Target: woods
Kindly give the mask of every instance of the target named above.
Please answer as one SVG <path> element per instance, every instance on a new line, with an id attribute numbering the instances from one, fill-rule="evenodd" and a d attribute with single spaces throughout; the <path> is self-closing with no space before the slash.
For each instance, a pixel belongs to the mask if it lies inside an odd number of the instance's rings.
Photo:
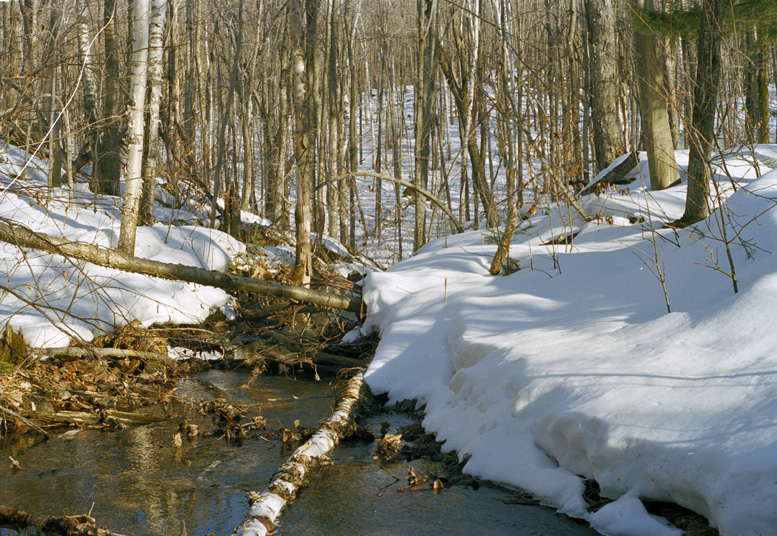
<path id="1" fill-rule="evenodd" d="M 0 136 L 52 162 L 51 184 L 59 184 L 61 170 L 71 184 L 77 171 L 88 173 L 91 191 L 124 196 L 124 221 L 120 249 L 132 253 L 134 227 L 153 222 L 152 200 L 164 189 L 167 203 L 174 207 L 193 197 L 208 201 L 209 225 L 237 234 L 242 209 L 267 218 L 281 228 L 296 225 L 298 283 L 308 284 L 309 232 L 324 232 L 353 248 L 357 236 L 393 236 L 397 256 L 403 240 L 401 221 L 412 221 L 412 249 L 455 229 L 442 221 L 420 196 L 407 206 L 398 187 L 375 176 L 370 179 L 375 214 L 363 212 L 363 194 L 353 178 L 332 184 L 327 181 L 345 172 L 393 170 L 393 176 L 427 190 L 473 226 L 499 227 L 525 202 L 524 190 L 531 187 L 537 200 L 564 198 L 623 153 L 647 150 L 654 188 L 663 188 L 679 180 L 672 150 L 688 148 L 694 156 L 686 222 L 701 219 L 708 194 L 703 176 L 714 134 L 731 146 L 767 141 L 769 116 L 764 89 L 774 76 L 773 27 L 755 17 L 759 6 L 733 1 L 686 3 L 682 9 L 666 1 L 642 0 L 632 2 L 469 0 L 457 2 L 390 0 L 374 3 L 308 0 L 292 3 L 258 0 L 171 3 L 79 0 L 71 7 L 44 0 L 2 2 L 0 24 L 4 58 L 0 73 Z M 450 146 L 452 128 L 461 135 L 461 147 Z M 756 3 L 768 14 L 775 10 L 767 1 Z M 712 89 L 728 88 L 720 99 Z"/>
<path id="2" fill-rule="evenodd" d="M 324 451 L 357 428 L 344 418 L 365 384 L 384 400 L 404 400 L 472 475 L 509 484 L 605 533 L 622 533 L 619 522 L 658 523 L 648 501 L 671 502 L 702 515 L 720 534 L 767 533 L 776 525 L 777 468 L 774 451 L 774 369 L 777 226 L 777 2 L 771 0 L 213 0 L 0 0 L 0 274 L 0 448 L 11 434 L 67 448 L 77 434 L 59 435 L 56 426 L 117 432 L 116 453 L 141 452 L 141 460 L 114 459 L 122 471 L 67 467 L 68 471 L 115 473 L 134 482 L 136 467 L 165 466 L 172 488 L 145 481 L 143 521 L 156 533 L 187 533 L 184 518 L 208 524 L 219 516 L 192 510 L 175 521 L 176 530 L 159 529 L 166 508 L 194 505 L 198 494 L 239 512 L 244 534 L 263 533 L 310 475 L 331 463 Z M 305 427 L 280 423 L 281 409 L 320 397 L 313 392 L 277 397 L 267 385 L 285 377 L 329 381 L 358 378 L 322 433 L 290 457 L 264 494 L 244 495 L 257 460 L 305 439 Z M 11 480 L 0 505 L 26 492 L 21 478 L 48 479 L 32 440 L 9 453 Z M 448 475 L 431 473 L 425 488 L 409 465 L 407 491 L 439 493 Z M 249 439 L 263 447 L 238 466 L 222 454 Z M 401 439 L 393 425 L 373 421 L 378 437 L 364 427 L 358 441 Z M 22 528 L 51 521 L 26 515 L 20 505 L 0 512 Z M 367 485 L 342 504 L 389 496 Z M 408 462 L 413 439 L 392 446 L 397 464 Z M 202 369 L 230 369 L 189 381 Z M 269 430 L 261 403 L 280 426 Z M 185 486 L 168 475 L 192 472 Z M 90 515 L 72 522 L 96 530 Z"/>

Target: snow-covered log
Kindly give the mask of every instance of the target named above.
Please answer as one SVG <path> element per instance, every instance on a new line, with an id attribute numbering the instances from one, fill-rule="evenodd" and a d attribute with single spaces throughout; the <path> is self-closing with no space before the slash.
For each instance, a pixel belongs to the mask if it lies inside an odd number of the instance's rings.
<path id="1" fill-rule="evenodd" d="M 5 220 L 0 223 L 0 240 L 22 247 L 27 247 L 86 261 L 100 266 L 158 277 L 163 279 L 183 281 L 220 288 L 230 291 L 243 291 L 289 299 L 325 307 L 360 312 L 360 302 L 344 295 L 296 286 L 227 274 L 222 272 L 178 264 L 166 263 L 140 258 L 116 250 L 81 242 L 74 242 L 63 238 L 37 233 L 22 225 Z"/>
<path id="2" fill-rule="evenodd" d="M 339 441 L 346 433 L 350 424 L 353 407 L 360 398 L 363 386 L 363 374 L 360 372 L 350 379 L 333 414 L 310 439 L 296 450 L 273 477 L 267 489 L 260 493 L 250 492 L 252 505 L 248 515 L 235 531 L 232 536 L 263 536 L 269 534 L 273 529 L 275 521 L 284 507 L 294 499 L 306 480 L 309 469 L 321 460 Z"/>

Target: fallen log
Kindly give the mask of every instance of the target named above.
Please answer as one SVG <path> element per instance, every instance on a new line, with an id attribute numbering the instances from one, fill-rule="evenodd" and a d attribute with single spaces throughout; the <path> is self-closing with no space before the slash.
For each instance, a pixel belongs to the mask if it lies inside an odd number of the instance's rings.
<path id="1" fill-rule="evenodd" d="M 166 263 L 140 258 L 120 252 L 116 250 L 82 242 L 75 242 L 62 238 L 35 232 L 20 224 L 4 219 L 0 222 L 0 240 L 22 247 L 27 247 L 89 262 L 100 266 L 172 280 L 182 281 L 220 288 L 229 291 L 241 291 L 289 299 L 318 306 L 346 310 L 357 313 L 361 313 L 361 302 L 347 296 L 330 292 L 227 274 L 222 272 L 193 267 L 180 264 Z"/>
<path id="2" fill-rule="evenodd" d="M 249 492 L 252 504 L 249 513 L 239 527 L 234 531 L 233 536 L 264 536 L 273 531 L 275 521 L 284 507 L 294 499 L 297 493 L 305 483 L 308 471 L 330 451 L 348 431 L 354 406 L 360 398 L 364 384 L 361 371 L 350 379 L 333 414 L 307 442 L 298 448 L 274 476 L 267 489 L 261 493 Z"/>
<path id="3" fill-rule="evenodd" d="M 65 347 L 37 348 L 29 347 L 28 352 L 34 356 L 39 357 L 50 357 L 59 358 L 76 357 L 80 358 L 85 357 L 114 358 L 121 359 L 127 357 L 152 359 L 173 362 L 173 359 L 163 354 L 157 352 L 126 349 L 112 348 L 82 347 Z"/>
<path id="4" fill-rule="evenodd" d="M 34 412 L 29 414 L 30 418 L 33 419 L 42 425 L 50 427 L 68 425 L 96 425 L 107 420 L 118 424 L 131 425 L 140 425 L 163 421 L 164 419 L 143 414 L 126 412 L 115 410 L 105 410 L 104 417 L 99 414 L 82 411 L 69 411 L 63 410 L 56 412 Z"/>

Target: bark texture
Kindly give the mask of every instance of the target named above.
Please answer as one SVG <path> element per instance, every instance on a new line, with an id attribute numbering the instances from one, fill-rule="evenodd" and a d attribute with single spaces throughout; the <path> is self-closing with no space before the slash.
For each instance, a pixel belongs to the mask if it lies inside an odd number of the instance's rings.
<path id="1" fill-rule="evenodd" d="M 585 0 L 587 16 L 588 36 L 590 47 L 591 93 L 591 111 L 596 163 L 599 170 L 606 168 L 618 156 L 626 151 L 621 137 L 622 127 L 618 115 L 619 82 L 615 27 L 615 12 L 613 0 Z"/>
<path id="2" fill-rule="evenodd" d="M 723 10 L 723 0 L 705 0 L 701 15 L 702 19 L 698 45 L 698 64 L 694 95 L 692 127 L 690 134 L 691 139 L 688 172 L 688 188 L 684 213 L 680 221 L 680 225 L 688 225 L 706 218 L 709 214 L 710 174 L 709 160 L 711 156 L 721 60 L 720 55 L 721 33 L 720 23 Z"/>

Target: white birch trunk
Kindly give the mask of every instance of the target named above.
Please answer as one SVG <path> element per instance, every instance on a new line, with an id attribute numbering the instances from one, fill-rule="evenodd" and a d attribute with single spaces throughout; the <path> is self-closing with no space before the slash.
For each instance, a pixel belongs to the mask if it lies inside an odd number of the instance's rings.
<path id="1" fill-rule="evenodd" d="M 139 215 L 140 198 L 142 189 L 142 166 L 144 135 L 144 112 L 148 62 L 149 28 L 149 0 L 134 0 L 133 48 L 131 59 L 130 97 L 128 134 L 127 167 L 120 233 L 117 250 L 134 256 L 136 231 Z"/>
<path id="2" fill-rule="evenodd" d="M 144 223 L 153 223 L 153 211 L 156 182 L 156 171 L 159 155 L 159 140 L 160 106 L 162 91 L 163 57 L 163 39 L 167 6 L 167 0 L 153 0 L 151 10 L 149 31 L 148 72 L 148 82 L 150 86 L 148 108 L 148 119 L 146 155 L 143 164 L 143 192 L 142 207 Z"/>

